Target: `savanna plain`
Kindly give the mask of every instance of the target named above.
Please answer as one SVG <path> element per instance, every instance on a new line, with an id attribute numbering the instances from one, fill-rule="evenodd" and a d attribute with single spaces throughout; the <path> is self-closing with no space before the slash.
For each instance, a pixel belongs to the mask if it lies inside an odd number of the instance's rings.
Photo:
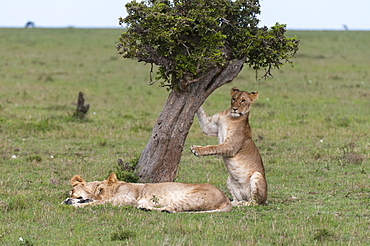
<path id="1" fill-rule="evenodd" d="M 151 135 L 151 130 L 169 92 L 158 84 L 150 85 L 150 66 L 116 56 L 115 46 L 122 29 L 0 29 L 0 244 L 5 245 L 368 245 L 370 238 L 370 59 L 370 32 L 335 31 L 288 31 L 287 35 L 301 37 L 300 49 L 294 59 L 294 67 L 287 65 L 273 72 L 274 78 L 262 79 L 263 70 L 257 74 L 246 66 L 235 80 L 214 92 L 203 105 L 210 115 L 230 107 L 229 88 L 236 86 L 243 90 L 259 92 L 259 98 L 252 107 L 250 119 L 254 139 L 264 161 L 269 189 L 269 205 L 233 208 L 230 213 L 198 214 L 171 214 L 156 212 L 147 212 L 128 207 L 116 207 L 108 205 L 80 208 L 59 204 L 68 196 L 70 188 L 69 180 L 77 173 L 88 181 L 105 179 L 111 171 L 118 171 L 117 159 L 132 163 L 136 161 Z M 212 183 L 229 196 L 226 186 L 227 170 L 219 157 L 196 157 L 188 150 L 191 145 L 215 144 L 217 139 L 202 135 L 196 117 L 185 144 L 176 182 Z M 73 117 L 79 92 L 83 92 L 90 109 L 84 121 Z"/>

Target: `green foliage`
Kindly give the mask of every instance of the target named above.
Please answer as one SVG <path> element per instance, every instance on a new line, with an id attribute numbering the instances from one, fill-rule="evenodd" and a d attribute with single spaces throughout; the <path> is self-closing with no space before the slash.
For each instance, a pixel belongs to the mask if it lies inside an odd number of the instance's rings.
<path id="1" fill-rule="evenodd" d="M 267 69 L 266 75 L 270 75 L 271 67 L 279 68 L 285 62 L 290 62 L 289 59 L 294 55 L 298 48 L 299 38 L 285 38 L 285 25 L 277 24 L 270 29 L 266 27 L 259 28 L 257 16 L 260 12 L 260 5 L 258 0 L 239 0 L 235 1 L 225 0 L 199 0 L 195 1 L 181 0 L 173 1 L 163 0 L 159 1 L 149 0 L 140 2 L 132 1 L 126 5 L 128 16 L 120 19 L 120 25 L 126 24 L 127 31 L 121 34 L 117 48 L 119 54 L 126 58 L 136 58 L 140 61 L 158 65 L 159 67 L 156 79 L 163 79 L 163 83 L 169 85 L 173 88 L 177 88 L 179 83 L 186 84 L 190 80 L 200 77 L 209 69 L 225 64 L 227 60 L 242 59 L 251 67 L 256 70 L 263 68 Z"/>
<path id="2" fill-rule="evenodd" d="M 116 173 L 118 180 L 127 182 L 134 183 L 138 182 L 139 178 L 136 174 L 135 171 L 139 158 L 139 156 L 137 156 L 133 158 L 132 157 L 131 161 L 124 163 L 122 159 L 119 159 L 114 172 Z"/>
<path id="3" fill-rule="evenodd" d="M 257 71 L 257 70 L 261 68 L 265 68 L 266 72 L 264 76 L 272 76 L 271 72 L 271 68 L 280 68 L 285 62 L 292 63 L 291 59 L 295 54 L 298 49 L 299 39 L 295 37 L 291 38 L 286 38 L 284 35 L 286 31 L 286 25 L 276 23 L 270 30 L 266 27 L 260 28 L 258 31 L 257 37 L 250 37 L 251 41 L 250 46 L 246 47 L 240 47 L 236 48 L 242 50 L 241 54 L 244 52 L 248 53 L 246 61 L 250 67 Z"/>

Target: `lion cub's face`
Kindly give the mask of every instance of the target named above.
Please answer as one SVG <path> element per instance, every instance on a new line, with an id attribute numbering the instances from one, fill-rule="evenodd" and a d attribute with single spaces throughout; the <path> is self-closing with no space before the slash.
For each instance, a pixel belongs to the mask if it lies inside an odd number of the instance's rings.
<path id="1" fill-rule="evenodd" d="M 237 88 L 233 86 L 230 93 L 231 97 L 231 101 L 230 116 L 236 118 L 247 114 L 250 110 L 252 104 L 258 97 L 258 92 L 256 91 L 250 93 L 245 91 L 241 91 Z"/>

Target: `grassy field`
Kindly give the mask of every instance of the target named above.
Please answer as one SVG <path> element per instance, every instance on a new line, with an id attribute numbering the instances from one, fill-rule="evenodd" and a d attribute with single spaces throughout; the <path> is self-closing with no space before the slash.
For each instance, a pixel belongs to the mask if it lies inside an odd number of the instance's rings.
<path id="1" fill-rule="evenodd" d="M 69 180 L 74 174 L 79 174 L 88 181 L 105 179 L 115 169 L 118 157 L 127 162 L 137 158 L 150 136 L 152 127 L 166 99 L 167 91 L 156 85 L 148 86 L 150 66 L 117 57 L 114 46 L 122 29 L 0 29 L 0 244 L 5 245 L 367 245 L 370 239 L 370 69 L 370 32 L 291 31 L 287 34 L 301 36 L 301 44 L 293 68 L 288 65 L 274 72 L 274 78 L 256 81 L 254 71 L 245 68 L 235 81 L 217 90 L 205 103 L 205 109 L 210 115 L 229 107 L 229 89 L 235 85 L 244 90 L 259 90 L 260 99 L 253 106 L 250 119 L 254 138 L 264 160 L 269 187 L 269 206 L 234 208 L 230 213 L 216 214 L 171 214 L 143 211 L 125 207 L 101 206 L 79 209 L 60 204 L 67 196 L 70 189 Z M 214 184 L 227 194 L 226 183 L 227 172 L 221 159 L 216 157 L 195 157 L 189 150 L 190 145 L 216 144 L 216 139 L 202 135 L 196 118 L 187 139 L 177 178 L 179 182 L 208 182 Z M 86 102 L 91 105 L 87 120 L 79 121 L 72 117 L 80 90 L 84 93 Z"/>

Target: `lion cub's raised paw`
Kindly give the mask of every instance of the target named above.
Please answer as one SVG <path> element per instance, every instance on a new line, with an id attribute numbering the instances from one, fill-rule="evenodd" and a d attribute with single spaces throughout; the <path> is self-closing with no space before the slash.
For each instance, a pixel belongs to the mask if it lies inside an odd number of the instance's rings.
<path id="1" fill-rule="evenodd" d="M 198 148 L 202 146 L 200 146 L 192 145 L 190 148 L 191 151 L 194 155 L 199 157 L 200 156 L 199 153 L 199 149 Z"/>

